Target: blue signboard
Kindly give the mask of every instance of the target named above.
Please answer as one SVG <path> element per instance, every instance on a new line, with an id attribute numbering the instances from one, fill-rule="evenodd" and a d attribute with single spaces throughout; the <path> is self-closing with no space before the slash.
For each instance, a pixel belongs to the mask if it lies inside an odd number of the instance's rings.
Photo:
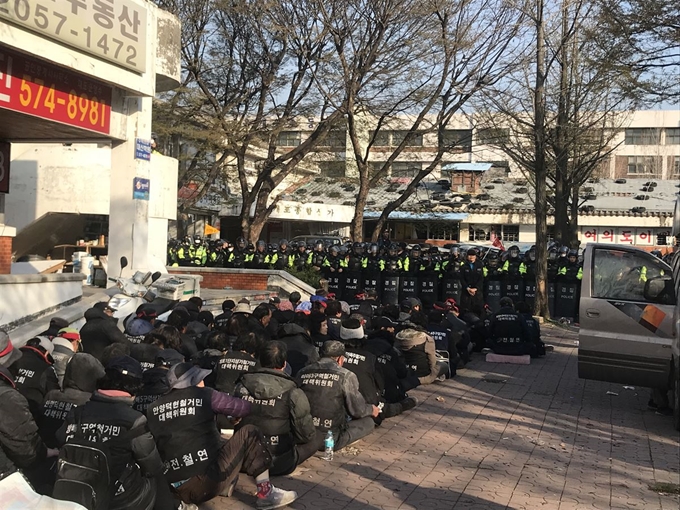
<path id="1" fill-rule="evenodd" d="M 137 138 L 135 140 L 135 159 L 139 159 L 143 160 L 150 161 L 152 149 L 151 148 L 151 141 Z"/>
<path id="2" fill-rule="evenodd" d="M 150 184 L 150 180 L 148 179 L 135 177 L 133 180 L 133 199 L 140 200 L 149 200 Z"/>

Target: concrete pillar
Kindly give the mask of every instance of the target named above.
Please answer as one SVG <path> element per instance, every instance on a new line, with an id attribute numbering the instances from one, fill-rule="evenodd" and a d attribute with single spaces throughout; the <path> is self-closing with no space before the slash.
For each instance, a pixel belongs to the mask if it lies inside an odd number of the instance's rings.
<path id="1" fill-rule="evenodd" d="M 135 158 L 136 138 L 149 140 L 151 135 L 152 109 L 152 97 L 124 97 L 120 91 L 116 102 L 123 112 L 127 111 L 125 131 L 127 141 L 113 144 L 111 154 L 111 169 L 109 235 L 108 244 L 109 276 L 118 276 L 120 268 L 119 261 L 122 255 L 128 258 L 129 265 L 123 274 L 128 276 L 136 271 L 149 271 L 148 263 L 149 223 L 149 201 L 133 197 L 133 184 L 136 178 L 150 179 L 150 161 Z"/>

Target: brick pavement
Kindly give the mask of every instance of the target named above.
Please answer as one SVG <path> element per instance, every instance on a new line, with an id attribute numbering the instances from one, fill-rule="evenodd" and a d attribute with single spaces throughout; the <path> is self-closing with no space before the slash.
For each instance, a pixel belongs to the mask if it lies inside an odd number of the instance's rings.
<path id="1" fill-rule="evenodd" d="M 372 435 L 340 454 L 330 464 L 314 456 L 292 475 L 272 480 L 284 489 L 296 489 L 301 496 L 290 508 L 302 510 L 325 509 L 452 509 L 460 510 L 541 509 L 642 509 L 679 510 L 679 496 L 661 495 L 649 490 L 648 485 L 659 482 L 680 484 L 680 457 L 677 432 L 673 430 L 672 420 L 647 410 L 648 389 L 625 390 L 621 385 L 579 380 L 577 376 L 577 334 L 560 328 L 546 326 L 543 339 L 555 346 L 555 351 L 527 366 L 489 364 L 479 355 L 452 380 L 418 389 L 412 393 L 422 402 L 415 410 L 384 422 Z M 251 508 L 255 485 L 243 476 L 232 499 L 217 498 L 201 508 L 213 510 Z M 619 396 L 607 395 L 608 390 Z"/>

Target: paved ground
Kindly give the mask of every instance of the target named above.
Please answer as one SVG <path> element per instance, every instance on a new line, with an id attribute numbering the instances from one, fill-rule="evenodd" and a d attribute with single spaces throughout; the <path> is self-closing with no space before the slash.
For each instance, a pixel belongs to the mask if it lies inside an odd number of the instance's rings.
<path id="1" fill-rule="evenodd" d="M 487 364 L 479 354 L 455 379 L 412 392 L 422 401 L 415 410 L 385 422 L 371 436 L 336 456 L 331 464 L 315 456 L 290 476 L 273 479 L 276 485 L 298 491 L 301 497 L 290 507 L 296 509 L 472 509 L 489 510 L 512 509 L 650 509 L 679 510 L 680 498 L 651 491 L 648 486 L 659 482 L 680 484 L 678 433 L 673 430 L 671 419 L 647 410 L 648 389 L 625 390 L 622 386 L 577 379 L 577 334 L 557 328 L 544 328 L 544 340 L 555 345 L 555 351 L 528 366 Z M 242 476 L 233 498 L 217 498 L 203 508 L 216 510 L 251 508 L 255 486 Z"/>

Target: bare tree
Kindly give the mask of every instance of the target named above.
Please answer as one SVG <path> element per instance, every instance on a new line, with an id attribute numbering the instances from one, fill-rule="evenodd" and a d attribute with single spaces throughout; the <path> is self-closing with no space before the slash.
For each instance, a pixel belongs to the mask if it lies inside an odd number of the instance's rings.
<path id="1" fill-rule="evenodd" d="M 375 240 L 391 213 L 404 203 L 439 164 L 445 154 L 460 150 L 460 141 L 446 136 L 450 121 L 478 91 L 499 79 L 514 64 L 513 43 L 522 15 L 502 1 L 392 0 L 369 2 L 358 0 L 318 1 L 318 10 L 333 40 L 332 71 L 319 78 L 320 90 L 332 102 L 345 102 L 345 126 L 359 177 L 359 185 L 354 216 L 351 225 L 351 235 L 355 240 L 363 237 L 363 216 L 370 190 L 388 175 L 390 166 L 401 156 L 408 153 L 415 140 L 428 135 L 437 138 L 437 150 L 428 157 L 428 165 L 417 170 L 404 190 L 384 208 L 371 237 Z M 390 134 L 394 137 L 381 148 L 382 158 L 379 163 L 370 159 L 376 155 L 376 142 Z"/>
<path id="2" fill-rule="evenodd" d="M 314 77 L 326 57 L 328 40 L 326 30 L 301 2 L 254 1 L 200 0 L 193 2 L 163 0 L 163 7 L 178 15 L 182 22 L 182 55 L 184 87 L 164 97 L 170 115 L 177 119 L 175 127 L 193 146 L 193 159 L 202 169 L 202 186 L 195 198 L 200 199 L 224 171 L 235 171 L 242 199 L 240 222 L 244 236 L 255 242 L 276 205 L 272 193 L 326 134 L 341 114 L 337 108 L 333 109 L 312 87 Z M 316 129 L 298 145 L 282 147 L 279 143 L 279 134 L 295 125 L 299 117 L 317 117 Z M 248 165 L 254 151 L 258 154 L 256 165 Z M 212 164 L 199 165 L 207 154 Z"/>

